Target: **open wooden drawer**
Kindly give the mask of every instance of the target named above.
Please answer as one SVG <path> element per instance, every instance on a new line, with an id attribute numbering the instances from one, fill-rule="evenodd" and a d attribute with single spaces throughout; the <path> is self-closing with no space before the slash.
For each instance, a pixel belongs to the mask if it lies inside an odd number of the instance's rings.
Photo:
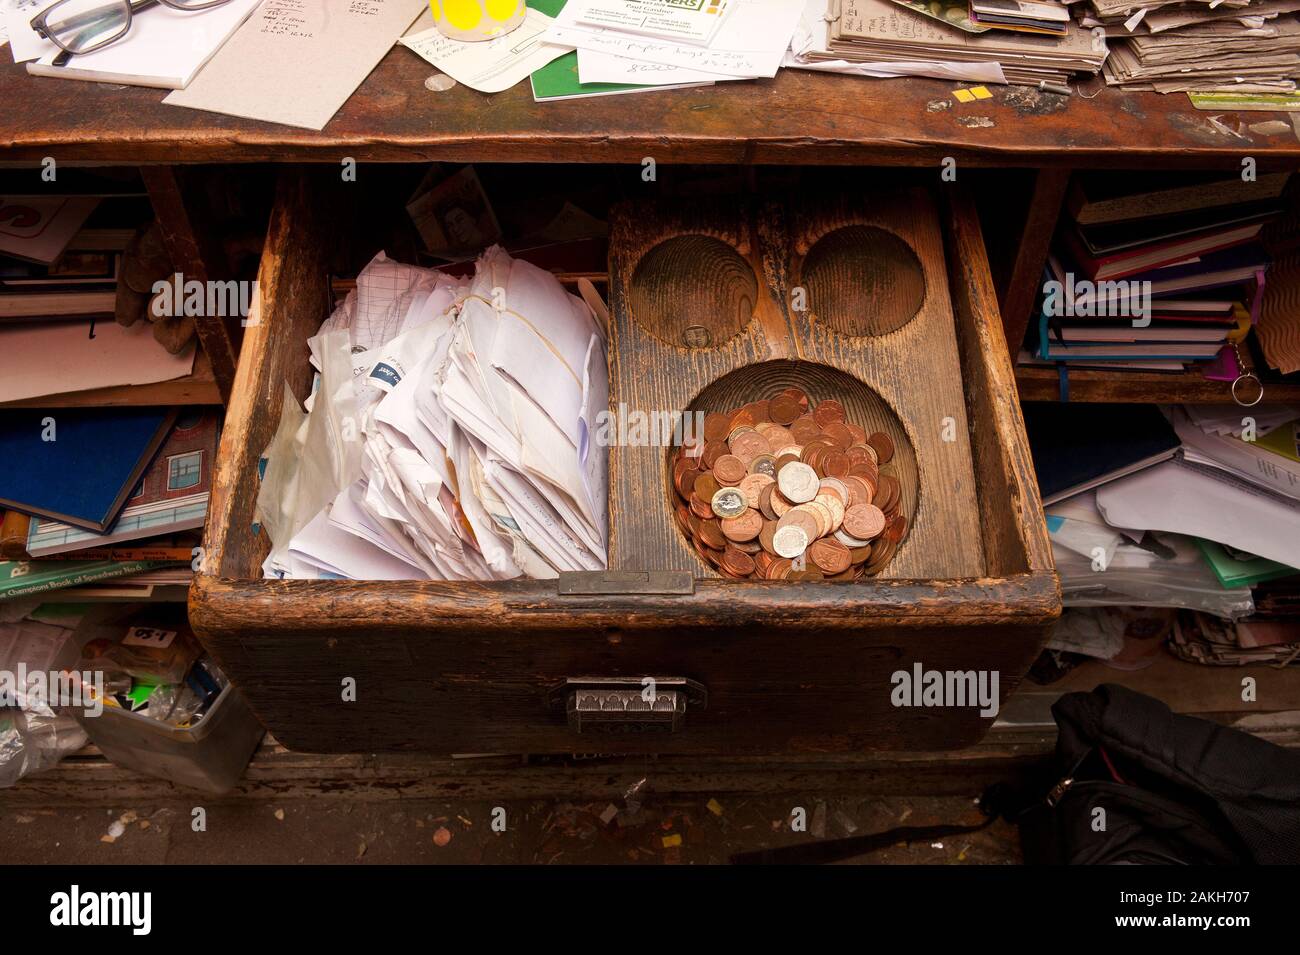
<path id="1" fill-rule="evenodd" d="M 325 258 L 336 225 L 306 177 L 289 172 L 282 183 L 261 266 L 258 304 L 246 333 L 216 470 L 203 565 L 190 595 L 194 629 L 277 739 L 293 750 L 355 752 L 413 749 L 443 752 L 711 752 L 957 748 L 978 741 L 993 722 L 975 706 L 895 706 L 896 671 L 994 671 L 1004 700 L 1032 663 L 1060 609 L 1059 591 L 974 204 L 951 186 L 939 211 L 965 399 L 978 516 L 970 524 L 979 539 L 983 572 L 950 579 L 866 579 L 857 583 L 740 582 L 700 577 L 677 593 L 653 593 L 654 574 L 617 578 L 600 593 L 571 593 L 567 580 L 495 583 L 271 581 L 259 577 L 268 542 L 253 530 L 258 458 L 276 427 L 284 382 L 304 398 L 310 377 L 305 342 L 329 311 Z M 583 699 L 631 700 L 600 712 L 568 713 L 576 687 Z M 653 677 L 661 705 L 647 712 L 638 708 L 644 677 Z M 343 697 L 355 680 L 354 701 Z"/>

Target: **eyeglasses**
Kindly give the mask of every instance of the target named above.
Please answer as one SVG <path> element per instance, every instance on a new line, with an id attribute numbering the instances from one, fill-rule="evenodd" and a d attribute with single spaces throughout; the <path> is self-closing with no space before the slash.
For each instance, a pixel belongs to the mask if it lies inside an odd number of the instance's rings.
<path id="1" fill-rule="evenodd" d="M 131 28 L 135 14 L 160 4 L 180 11 L 194 11 L 220 6 L 230 0 L 59 0 L 30 21 L 31 28 L 42 37 L 56 44 L 62 50 L 53 65 L 64 65 L 69 57 L 95 51 L 123 37 Z"/>

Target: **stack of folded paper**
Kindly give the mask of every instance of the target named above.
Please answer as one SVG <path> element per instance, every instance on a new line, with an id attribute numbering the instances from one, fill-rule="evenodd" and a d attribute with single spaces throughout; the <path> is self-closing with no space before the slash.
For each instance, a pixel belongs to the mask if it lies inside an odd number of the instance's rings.
<path id="1" fill-rule="evenodd" d="M 1105 67 L 1107 84 L 1162 92 L 1202 92 L 1228 90 L 1239 93 L 1278 93 L 1293 90 L 1300 73 L 1300 0 L 1173 0 L 1090 0 L 1080 7 L 1082 27 L 1105 29 L 1112 51 Z"/>
<path id="2" fill-rule="evenodd" d="M 268 576 L 374 579 L 472 579 L 549 578 L 564 570 L 593 570 L 605 567 L 607 449 L 590 439 L 594 416 L 608 406 L 605 331 L 586 302 L 564 290 L 554 276 L 495 247 L 482 254 L 469 281 L 388 260 L 382 253 L 359 275 L 356 288 L 308 343 L 319 375 L 305 415 L 287 393 L 278 431 L 267 450 L 257 512 L 275 547 L 263 567 Z"/>
<path id="3" fill-rule="evenodd" d="M 891 2 L 887 0 L 831 0 L 826 16 L 830 22 L 825 49 L 804 52 L 808 59 L 830 59 L 875 64 L 937 62 L 950 64 L 999 65 L 1007 83 L 1063 89 L 1072 73 L 1097 74 L 1107 54 L 1105 41 L 1072 22 L 1055 21 L 1052 27 L 1027 27 L 1034 22 L 1028 15 L 1001 16 L 1007 23 L 971 19 L 963 7 L 944 13 L 938 4 Z M 1038 7 L 1051 7 L 1047 4 L 1024 4 L 1027 13 Z"/>

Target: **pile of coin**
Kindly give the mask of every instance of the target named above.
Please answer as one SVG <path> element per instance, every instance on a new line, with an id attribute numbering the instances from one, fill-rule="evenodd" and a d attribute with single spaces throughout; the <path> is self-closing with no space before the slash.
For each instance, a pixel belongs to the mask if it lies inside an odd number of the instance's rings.
<path id="1" fill-rule="evenodd" d="M 705 561 L 726 576 L 739 579 L 852 580 L 878 573 L 889 563 L 907 531 L 907 517 L 901 513 L 901 487 L 897 478 L 884 470 L 894 458 L 894 442 L 885 432 L 870 433 L 847 421 L 843 404 L 831 398 L 815 403 L 800 389 L 788 388 L 768 399 L 752 402 L 730 412 L 709 414 L 703 420 L 703 434 L 691 436 L 675 454 L 671 471 L 677 523 Z"/>

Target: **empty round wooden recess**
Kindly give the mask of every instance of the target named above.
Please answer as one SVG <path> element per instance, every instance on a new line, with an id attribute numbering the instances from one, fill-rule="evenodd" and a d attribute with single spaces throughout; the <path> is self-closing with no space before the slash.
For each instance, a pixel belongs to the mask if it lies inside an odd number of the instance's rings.
<path id="1" fill-rule="evenodd" d="M 807 289 L 809 310 L 817 320 L 839 334 L 852 337 L 884 335 L 902 328 L 919 312 L 925 300 L 926 286 L 924 268 L 911 246 L 892 233 L 872 226 L 854 225 L 832 230 L 818 240 L 804 257 L 800 271 L 802 285 Z"/>
<path id="2" fill-rule="evenodd" d="M 761 495 L 760 479 L 748 476 L 763 472 L 764 457 L 772 456 L 779 476 L 786 448 L 770 448 L 770 455 L 751 455 L 753 448 L 738 452 L 743 467 L 730 474 L 737 448 L 754 436 L 744 434 L 761 421 L 771 421 L 804 437 L 813 423 L 799 418 L 818 418 L 818 437 L 838 434 L 841 420 L 870 436 L 883 434 L 888 439 L 872 443 L 889 451 L 870 488 L 875 499 L 906 518 L 880 537 L 875 562 L 866 569 L 866 576 L 888 576 L 888 568 L 909 534 L 919 506 L 919 474 L 914 448 L 896 412 L 870 386 L 844 371 L 818 363 L 781 359 L 752 364 L 719 377 L 699 394 L 688 408 L 687 444 L 692 436 L 701 443 L 696 475 L 689 473 L 678 448 L 671 448 L 665 458 L 665 500 L 673 510 L 681 544 L 707 567 L 726 576 L 753 576 L 743 554 L 754 558 L 762 540 L 748 536 L 752 528 L 728 527 L 731 501 L 726 499 L 728 491 Z M 789 423 L 791 409 L 772 400 L 794 388 L 808 399 L 808 409 Z M 824 447 L 811 458 L 821 474 L 826 468 L 828 449 Z M 842 406 L 828 419 L 815 413 L 823 403 Z M 717 446 L 723 430 L 729 432 L 730 451 Z M 715 524 L 725 540 L 708 540 Z M 878 479 L 886 474 L 897 484 L 892 489 Z M 739 415 L 723 426 L 719 417 Z M 723 498 L 709 514 L 715 497 Z M 715 460 L 704 466 L 705 453 Z M 747 473 L 732 484 L 741 469 Z M 815 574 L 793 579 L 815 579 Z M 717 565 L 707 558 L 717 555 Z"/>
<path id="3" fill-rule="evenodd" d="M 729 244 L 711 236 L 692 234 L 668 238 L 645 253 L 635 268 L 628 293 L 631 316 L 638 325 L 659 340 L 678 347 L 707 348 L 720 347 L 741 332 L 752 320 L 757 301 L 758 282 L 751 264 Z"/>

